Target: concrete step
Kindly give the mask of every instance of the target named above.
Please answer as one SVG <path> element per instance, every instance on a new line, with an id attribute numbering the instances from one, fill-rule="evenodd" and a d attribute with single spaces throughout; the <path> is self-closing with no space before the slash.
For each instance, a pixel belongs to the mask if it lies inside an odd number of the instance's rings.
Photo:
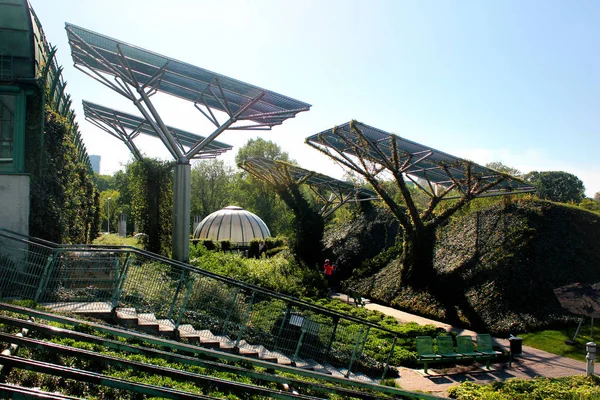
<path id="1" fill-rule="evenodd" d="M 208 330 L 203 330 L 197 331 L 192 325 L 188 324 L 183 324 L 179 326 L 178 331 L 179 337 L 193 343 L 201 345 L 204 347 L 219 349 L 221 342 Z"/>
<path id="2" fill-rule="evenodd" d="M 297 368 L 299 368 L 309 370 L 326 374 L 331 374 L 331 372 L 320 364 L 314 360 L 310 359 L 295 359 L 297 360 L 293 360 L 293 365 Z"/>
<path id="3" fill-rule="evenodd" d="M 112 304 L 109 302 L 55 302 L 53 303 L 42 303 L 40 304 L 53 312 L 62 313 L 70 313 L 79 314 L 105 320 L 112 318 Z"/>
<path id="4" fill-rule="evenodd" d="M 135 308 L 130 308 L 117 307 L 115 310 L 115 314 L 118 324 L 129 327 L 133 327 L 137 326 L 138 320 L 138 316 Z"/>
<path id="5" fill-rule="evenodd" d="M 154 313 L 139 313 L 137 319 L 137 325 L 138 329 L 148 333 L 158 335 L 159 331 L 159 326 L 158 321 Z"/>
<path id="6" fill-rule="evenodd" d="M 175 332 L 175 325 L 171 320 L 167 319 L 158 319 L 157 322 L 158 323 L 159 335 L 168 337 L 172 338 L 174 336 Z"/>
<path id="7" fill-rule="evenodd" d="M 257 352 L 257 357 L 262 360 L 266 361 L 280 364 L 285 365 L 292 365 L 292 360 L 286 356 L 279 352 L 269 350 L 262 345 L 252 345 L 248 343 L 244 340 L 241 340 L 238 346 L 240 349 L 243 348 Z"/>
<path id="8" fill-rule="evenodd" d="M 355 373 L 351 372 L 349 375 L 348 379 L 361 381 L 371 383 L 377 383 L 376 381 L 364 374 L 359 372 Z M 348 370 L 345 368 L 338 368 L 339 372 L 343 374 L 344 377 L 348 374 Z"/>

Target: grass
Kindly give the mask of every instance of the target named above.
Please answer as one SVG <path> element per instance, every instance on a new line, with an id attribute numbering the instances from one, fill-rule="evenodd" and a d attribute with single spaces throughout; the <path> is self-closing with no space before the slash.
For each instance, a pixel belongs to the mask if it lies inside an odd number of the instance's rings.
<path id="1" fill-rule="evenodd" d="M 523 345 L 528 346 L 562 356 L 585 362 L 586 360 L 586 343 L 596 340 L 600 339 L 600 326 L 594 326 L 593 337 L 590 336 L 591 330 L 590 320 L 584 320 L 580 330 L 574 343 L 570 344 L 565 343 L 572 340 L 577 328 L 577 324 L 566 328 L 557 330 L 546 330 L 519 335 L 523 340 Z"/>
<path id="2" fill-rule="evenodd" d="M 117 233 L 113 234 L 103 234 L 97 237 L 93 242 L 93 244 L 100 245 L 112 245 L 131 246 L 135 247 L 142 248 L 142 246 L 138 238 L 130 237 L 121 237 Z"/>

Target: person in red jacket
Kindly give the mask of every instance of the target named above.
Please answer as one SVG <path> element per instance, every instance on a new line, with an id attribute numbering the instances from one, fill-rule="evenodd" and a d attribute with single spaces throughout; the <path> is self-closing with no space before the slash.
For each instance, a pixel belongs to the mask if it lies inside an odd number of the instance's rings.
<path id="1" fill-rule="evenodd" d="M 333 274 L 335 270 L 335 266 L 331 263 L 329 259 L 324 260 L 323 270 L 324 274 L 329 286 L 331 287 L 332 286 L 332 282 Z"/>

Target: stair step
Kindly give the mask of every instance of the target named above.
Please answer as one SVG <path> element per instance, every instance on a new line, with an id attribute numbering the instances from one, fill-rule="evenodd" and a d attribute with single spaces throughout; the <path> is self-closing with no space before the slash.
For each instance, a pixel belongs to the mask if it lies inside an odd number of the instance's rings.
<path id="1" fill-rule="evenodd" d="M 149 333 L 158 334 L 159 332 L 159 326 L 158 322 L 154 313 L 139 313 L 137 320 L 139 329 Z"/>
<path id="2" fill-rule="evenodd" d="M 345 377 L 344 373 L 340 372 L 340 370 L 329 364 L 323 364 L 323 367 L 327 369 L 330 373 L 332 376 L 339 377 Z"/>
<path id="3" fill-rule="evenodd" d="M 320 364 L 315 361 L 316 360 L 309 359 L 303 360 L 305 359 L 295 359 L 294 362 L 295 367 L 308 370 L 313 370 L 313 371 L 327 374 L 331 374 L 331 372 Z"/>
<path id="4" fill-rule="evenodd" d="M 42 303 L 40 304 L 53 312 L 64 313 L 72 313 L 84 315 L 102 319 L 110 319 L 112 316 L 112 304 L 109 302 L 58 302 L 54 303 Z"/>
<path id="5" fill-rule="evenodd" d="M 178 329 L 180 338 L 184 338 L 192 342 L 198 343 L 205 347 L 216 348 L 220 348 L 220 340 L 216 337 L 208 330 L 203 330 L 199 331 L 195 329 L 192 325 L 188 324 L 180 325 Z"/>
<path id="6" fill-rule="evenodd" d="M 172 337 L 174 335 L 175 329 L 175 325 L 171 320 L 167 319 L 158 319 L 157 322 L 158 324 L 159 334 L 164 336 L 168 336 Z"/>
<path id="7" fill-rule="evenodd" d="M 350 372 L 349 379 L 363 381 L 363 382 L 376 383 L 373 379 L 364 374 L 359 372 L 355 373 Z M 343 376 L 347 376 L 348 370 L 345 368 L 338 368 L 339 372 L 343 374 Z"/>
<path id="8" fill-rule="evenodd" d="M 252 345 L 248 343 L 244 340 L 240 340 L 238 347 L 240 350 L 240 355 L 242 350 L 243 349 L 248 351 L 252 351 L 256 353 L 258 358 L 265 361 L 276 363 L 278 363 L 279 356 L 283 356 L 279 352 L 279 354 L 272 352 L 264 347 L 263 345 Z M 291 365 L 291 359 L 290 362 Z"/>
<path id="9" fill-rule="evenodd" d="M 135 327 L 138 321 L 136 309 L 134 308 L 119 308 L 121 307 L 115 309 L 115 313 L 117 320 L 117 324 L 124 325 L 130 327 Z"/>

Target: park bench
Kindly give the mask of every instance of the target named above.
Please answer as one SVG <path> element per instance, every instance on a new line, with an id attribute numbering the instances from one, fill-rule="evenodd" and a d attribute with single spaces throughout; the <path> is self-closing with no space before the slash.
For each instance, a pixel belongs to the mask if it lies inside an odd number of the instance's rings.
<path id="1" fill-rule="evenodd" d="M 485 366 L 489 369 L 490 360 L 499 358 L 497 357 L 503 354 L 502 353 L 493 349 L 492 337 L 488 334 L 477 334 L 477 351 L 483 354 L 488 359 Z"/>
<path id="2" fill-rule="evenodd" d="M 492 348 L 491 352 L 486 353 L 475 350 L 473 341 L 471 336 L 466 335 L 462 335 L 456 337 L 457 345 L 457 351 L 462 354 L 464 358 L 471 359 L 478 361 L 486 361 L 486 368 L 489 369 L 490 367 L 490 361 L 496 359 L 500 352 L 495 352 Z M 485 344 L 483 348 L 487 348 Z M 490 342 L 492 337 L 489 337 Z M 488 339 L 484 339 L 485 342 Z"/>
<path id="3" fill-rule="evenodd" d="M 424 367 L 424 372 L 427 373 L 427 368 L 429 363 L 442 361 L 442 356 L 436 353 L 433 346 L 433 338 L 429 336 L 418 336 L 416 339 L 417 359 L 417 363 L 422 363 Z"/>

